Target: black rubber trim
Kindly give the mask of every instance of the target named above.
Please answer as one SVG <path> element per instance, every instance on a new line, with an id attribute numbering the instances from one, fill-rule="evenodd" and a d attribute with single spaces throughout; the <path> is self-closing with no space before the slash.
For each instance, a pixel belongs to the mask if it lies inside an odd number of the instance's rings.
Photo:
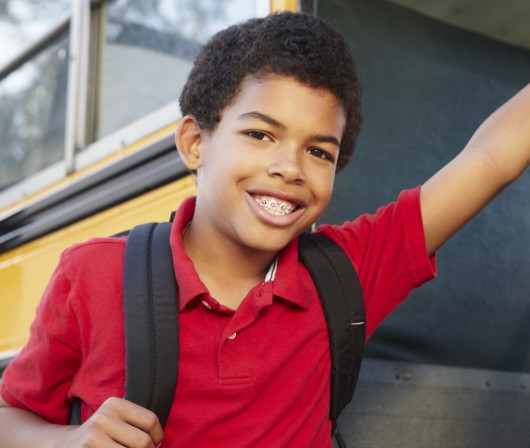
<path id="1" fill-rule="evenodd" d="M 167 137 L 148 148 L 109 167 L 75 184 L 70 187 L 24 209 L 0 222 L 0 254 L 73 223 L 171 182 L 187 175 L 188 173 L 177 153 L 172 137 Z"/>

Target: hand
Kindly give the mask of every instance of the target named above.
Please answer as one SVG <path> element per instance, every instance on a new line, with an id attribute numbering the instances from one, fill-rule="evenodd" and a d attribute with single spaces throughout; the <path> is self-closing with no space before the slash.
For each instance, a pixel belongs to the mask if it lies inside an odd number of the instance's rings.
<path id="1" fill-rule="evenodd" d="M 63 446 L 90 448 L 100 447 L 155 448 L 159 447 L 163 436 L 163 431 L 156 414 L 127 400 L 118 398 L 108 398 L 100 407 L 84 424 L 72 427 Z"/>

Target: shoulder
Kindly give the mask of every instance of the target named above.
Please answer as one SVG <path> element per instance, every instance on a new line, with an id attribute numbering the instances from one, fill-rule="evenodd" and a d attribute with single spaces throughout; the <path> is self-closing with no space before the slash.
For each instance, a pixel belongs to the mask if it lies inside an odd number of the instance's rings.
<path id="1" fill-rule="evenodd" d="M 112 238 L 93 238 L 84 242 L 75 244 L 64 250 L 61 256 L 60 262 L 66 269 L 80 267 L 99 270 L 104 270 L 110 266 L 118 264 L 123 266 L 123 260 L 125 252 L 126 243 L 126 239 L 122 237 L 118 238 L 110 237 Z"/>
<path id="2" fill-rule="evenodd" d="M 84 242 L 75 244 L 64 251 L 61 255 L 58 267 L 55 276 L 58 281 L 64 285 L 63 289 L 68 292 L 69 301 L 82 302 L 88 295 L 101 294 L 107 296 L 109 292 L 121 294 L 121 287 L 126 238 L 94 238 Z"/>
<path id="3" fill-rule="evenodd" d="M 107 253 L 110 255 L 123 255 L 125 249 L 126 241 L 126 237 L 108 237 L 104 238 L 92 238 L 84 242 L 77 243 L 65 249 L 61 257 L 65 259 L 81 258 L 87 256 L 99 255 L 101 253 Z"/>
<path id="4" fill-rule="evenodd" d="M 347 221 L 340 225 L 331 225 L 325 224 L 318 227 L 317 232 L 322 234 L 338 243 L 350 256 L 356 266 L 360 258 L 368 251 L 380 250 L 395 241 L 402 240 L 405 235 L 422 245 L 424 240 L 421 216 L 420 199 L 420 186 L 416 188 L 402 191 L 397 200 L 386 205 L 378 208 L 376 212 L 363 214 L 352 221 Z"/>
<path id="5" fill-rule="evenodd" d="M 122 322 L 123 266 L 126 242 L 125 238 L 94 238 L 85 242 L 73 245 L 63 252 L 58 269 L 57 282 L 52 282 L 50 286 L 60 294 L 54 294 L 53 290 L 47 291 L 46 295 L 53 302 L 57 303 L 58 298 L 62 296 L 66 306 L 72 311 L 66 314 L 74 317 L 83 344 L 93 345 L 94 339 L 93 334 L 108 334 L 108 328 L 114 328 Z"/>

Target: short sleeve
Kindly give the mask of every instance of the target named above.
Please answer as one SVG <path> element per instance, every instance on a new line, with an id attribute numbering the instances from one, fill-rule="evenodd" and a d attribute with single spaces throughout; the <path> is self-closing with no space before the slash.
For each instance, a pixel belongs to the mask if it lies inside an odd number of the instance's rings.
<path id="1" fill-rule="evenodd" d="M 347 222 L 339 226 L 322 225 L 316 231 L 336 241 L 348 254 L 357 271 L 364 295 L 367 317 L 367 337 L 369 337 L 377 327 L 413 290 L 436 276 L 436 265 L 435 256 L 429 257 L 426 248 L 420 205 L 420 187 L 410 190 L 406 190 L 401 193 L 397 201 L 378 209 L 376 213 L 363 215 L 351 222 Z"/>
<path id="2" fill-rule="evenodd" d="M 79 333 L 70 302 L 70 283 L 65 273 L 65 257 L 63 253 L 60 263 L 53 274 L 36 311 L 36 316 L 31 326 L 29 341 L 4 372 L 1 390 L 3 399 L 13 406 L 31 411 L 54 423 L 64 424 L 68 422 L 69 404 L 68 398 L 73 375 L 78 369 L 81 358 L 80 354 Z"/>

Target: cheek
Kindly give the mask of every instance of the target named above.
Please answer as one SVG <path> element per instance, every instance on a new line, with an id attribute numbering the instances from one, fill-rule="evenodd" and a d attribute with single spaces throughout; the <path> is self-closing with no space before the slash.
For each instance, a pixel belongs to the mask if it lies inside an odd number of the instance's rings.
<path id="1" fill-rule="evenodd" d="M 251 154 L 243 148 L 241 147 L 241 143 L 234 139 L 224 138 L 221 136 L 218 140 L 223 143 L 208 148 L 208 152 L 204 152 L 204 165 L 209 166 L 210 170 L 223 167 L 223 169 L 233 171 L 239 166 L 244 166 L 248 164 Z"/>
<path id="2" fill-rule="evenodd" d="M 239 180 L 254 176 L 259 173 L 263 172 L 263 157 L 254 157 L 252 153 L 241 151 L 230 151 L 223 155 L 220 160 L 217 161 L 216 169 L 218 174 L 216 175 L 220 176 L 219 170 L 222 170 L 222 175 L 228 177 L 232 180 Z"/>
<path id="3" fill-rule="evenodd" d="M 322 174 L 318 177 L 315 188 L 317 189 L 319 197 L 327 201 L 331 196 L 333 190 L 334 182 L 334 176 L 335 178 L 334 171 L 332 173 L 328 173 Z"/>

